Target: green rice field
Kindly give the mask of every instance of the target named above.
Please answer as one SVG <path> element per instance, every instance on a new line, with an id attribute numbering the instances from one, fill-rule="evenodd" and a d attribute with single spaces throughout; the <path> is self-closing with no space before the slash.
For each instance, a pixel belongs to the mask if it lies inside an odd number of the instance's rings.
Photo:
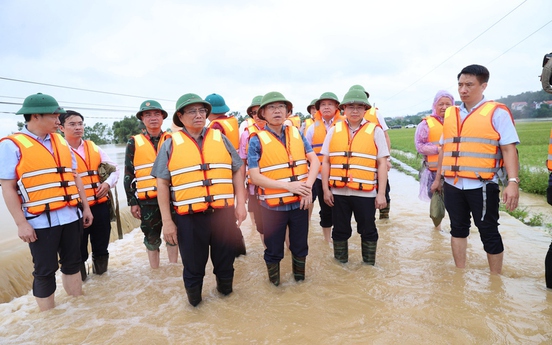
<path id="1" fill-rule="evenodd" d="M 520 188 L 527 192 L 536 194 L 545 195 L 548 182 L 548 171 L 546 168 L 546 163 L 550 133 L 552 126 L 552 118 L 545 121 L 532 122 L 524 121 L 516 121 L 516 127 L 520 140 L 518 148 L 521 169 L 519 175 L 521 181 Z M 422 158 L 417 153 L 414 142 L 414 136 L 416 129 L 410 129 L 403 128 L 399 129 L 390 129 L 388 133 L 391 140 L 392 152 L 392 156 L 415 169 L 419 169 Z"/>

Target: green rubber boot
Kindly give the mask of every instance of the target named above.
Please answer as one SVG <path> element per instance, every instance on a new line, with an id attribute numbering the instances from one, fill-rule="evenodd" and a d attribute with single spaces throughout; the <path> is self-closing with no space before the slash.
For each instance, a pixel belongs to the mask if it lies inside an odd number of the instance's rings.
<path id="1" fill-rule="evenodd" d="M 374 266 L 375 264 L 376 253 L 377 243 L 376 241 L 362 241 L 362 257 L 364 262 L 370 265 Z"/>
<path id="2" fill-rule="evenodd" d="M 267 264 L 268 275 L 270 282 L 276 286 L 278 286 L 280 282 L 280 263 L 267 263 L 266 266 Z"/>
<path id="3" fill-rule="evenodd" d="M 382 209 L 380 209 L 379 214 L 379 219 L 389 219 L 390 206 L 390 202 L 388 202 L 386 207 Z"/>
<path id="4" fill-rule="evenodd" d="M 298 257 L 294 255 L 292 257 L 292 269 L 294 277 L 296 281 L 300 281 L 305 280 L 305 275 L 306 257 Z"/>
<path id="5" fill-rule="evenodd" d="M 334 239 L 333 244 L 334 254 L 334 258 L 338 261 L 342 263 L 347 263 L 348 261 L 348 241 L 335 241 Z"/>

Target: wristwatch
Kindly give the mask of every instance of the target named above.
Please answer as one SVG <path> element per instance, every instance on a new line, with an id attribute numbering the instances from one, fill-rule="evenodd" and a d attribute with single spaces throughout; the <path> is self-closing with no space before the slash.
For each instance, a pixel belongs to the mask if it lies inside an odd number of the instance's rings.
<path id="1" fill-rule="evenodd" d="M 520 181 L 518 177 L 513 177 L 511 178 L 510 179 L 509 177 L 508 182 L 513 182 L 517 184 L 519 184 Z"/>

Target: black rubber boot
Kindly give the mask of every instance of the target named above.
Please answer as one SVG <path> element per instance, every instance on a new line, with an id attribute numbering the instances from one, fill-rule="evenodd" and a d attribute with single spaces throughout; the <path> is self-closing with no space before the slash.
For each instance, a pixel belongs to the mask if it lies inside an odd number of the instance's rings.
<path id="1" fill-rule="evenodd" d="M 348 241 L 335 241 L 334 239 L 333 244 L 334 254 L 334 258 L 338 261 L 342 263 L 347 263 L 348 261 Z"/>
<path id="2" fill-rule="evenodd" d="M 236 251 L 235 257 L 239 257 L 241 255 L 246 255 L 246 249 L 245 240 L 239 228 L 237 228 Z"/>
<path id="3" fill-rule="evenodd" d="M 296 281 L 300 281 L 305 280 L 305 275 L 306 257 L 298 257 L 294 255 L 292 257 L 292 269 L 294 277 Z"/>
<path id="4" fill-rule="evenodd" d="M 548 289 L 552 289 L 552 243 L 551 243 L 545 259 L 545 275 L 546 285 Z"/>
<path id="5" fill-rule="evenodd" d="M 375 264 L 376 253 L 377 243 L 376 241 L 362 241 L 362 257 L 364 262 L 370 265 L 374 266 Z"/>
<path id="6" fill-rule="evenodd" d="M 93 273 L 98 274 L 96 275 L 101 275 L 107 271 L 108 267 L 109 254 L 105 255 L 96 257 L 93 257 Z"/>
<path id="7" fill-rule="evenodd" d="M 278 286 L 280 282 L 280 263 L 269 263 L 265 264 L 267 265 L 268 274 L 270 282 L 276 286 Z"/>
<path id="8" fill-rule="evenodd" d="M 202 301 L 202 295 L 201 297 L 202 289 L 202 285 L 200 285 L 193 287 L 189 288 L 185 288 L 187 294 L 188 300 L 191 305 L 195 307 Z"/>
<path id="9" fill-rule="evenodd" d="M 84 261 L 83 263 L 81 263 L 80 271 L 81 275 L 81 278 L 83 282 L 87 279 L 87 274 L 86 265 Z"/>
<path id="10" fill-rule="evenodd" d="M 232 286 L 233 284 L 233 278 L 227 279 L 219 279 L 218 277 L 216 278 L 217 284 L 217 291 L 226 296 L 233 292 Z"/>

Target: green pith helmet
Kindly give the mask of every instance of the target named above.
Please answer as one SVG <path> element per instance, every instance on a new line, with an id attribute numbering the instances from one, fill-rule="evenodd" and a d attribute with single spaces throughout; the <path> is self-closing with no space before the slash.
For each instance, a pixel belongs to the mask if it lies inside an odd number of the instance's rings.
<path id="1" fill-rule="evenodd" d="M 322 100 L 332 100 L 336 101 L 338 106 L 339 106 L 340 103 L 338 98 L 334 93 L 330 92 L 324 92 L 315 103 L 315 106 L 318 111 L 320 108 L 320 104 Z"/>
<path id="2" fill-rule="evenodd" d="M 262 99 L 263 96 L 261 95 L 257 95 L 259 96 L 256 96 L 252 99 L 251 104 L 247 109 L 246 113 L 251 116 L 250 111 L 251 113 L 251 109 L 256 106 L 260 106 Z"/>
<path id="3" fill-rule="evenodd" d="M 136 117 L 140 120 L 142 120 L 142 114 L 144 111 L 151 110 L 159 110 L 161 111 L 163 115 L 163 119 L 167 118 L 168 115 L 166 111 L 161 107 L 160 103 L 154 100 L 146 100 L 141 104 L 140 109 L 136 114 Z"/>
<path id="4" fill-rule="evenodd" d="M 62 108 L 61 108 L 56 100 L 51 96 L 40 93 L 36 93 L 38 94 L 31 95 L 25 98 L 21 109 L 15 114 L 22 114 L 26 115 L 37 114 L 64 114 L 67 112 Z"/>
<path id="5" fill-rule="evenodd" d="M 212 113 L 215 114 L 223 114 L 227 113 L 230 109 L 226 104 L 224 99 L 221 95 L 214 93 L 209 95 L 205 98 L 205 101 L 211 104 L 212 108 Z"/>
<path id="6" fill-rule="evenodd" d="M 188 105 L 199 103 L 204 105 L 207 110 L 207 117 L 211 112 L 212 107 L 210 103 L 206 101 L 204 101 L 201 97 L 196 94 L 189 93 L 184 95 L 183 95 L 177 100 L 176 104 L 176 108 L 175 112 L 173 116 L 173 121 L 176 126 L 180 127 L 184 127 L 183 123 L 180 120 L 177 114 L 179 112 Z"/>
<path id="7" fill-rule="evenodd" d="M 309 104 L 307 108 L 307 111 L 310 115 L 310 109 L 311 107 L 315 107 L 316 109 L 315 105 L 318 100 L 319 99 L 313 99 L 310 104 Z"/>
<path id="8" fill-rule="evenodd" d="M 349 91 L 356 90 L 354 89 L 359 90 L 360 90 L 366 94 L 367 98 L 369 98 L 369 93 L 367 92 L 366 91 L 363 86 L 359 85 L 354 85 L 350 87 Z"/>
<path id="9" fill-rule="evenodd" d="M 339 106 L 340 109 L 343 110 L 345 105 L 354 104 L 360 104 L 364 105 L 367 109 L 371 106 L 369 102 L 365 92 L 359 89 L 352 89 L 346 93 L 343 99 L 343 100 Z"/>
<path id="10" fill-rule="evenodd" d="M 292 103 L 285 98 L 281 93 L 274 91 L 273 91 L 264 95 L 262 98 L 260 106 L 258 113 L 258 115 L 262 120 L 266 120 L 265 119 L 260 113 L 263 108 L 267 105 L 276 102 L 282 102 L 286 103 L 288 112 L 292 112 L 291 111 L 293 107 Z"/>

